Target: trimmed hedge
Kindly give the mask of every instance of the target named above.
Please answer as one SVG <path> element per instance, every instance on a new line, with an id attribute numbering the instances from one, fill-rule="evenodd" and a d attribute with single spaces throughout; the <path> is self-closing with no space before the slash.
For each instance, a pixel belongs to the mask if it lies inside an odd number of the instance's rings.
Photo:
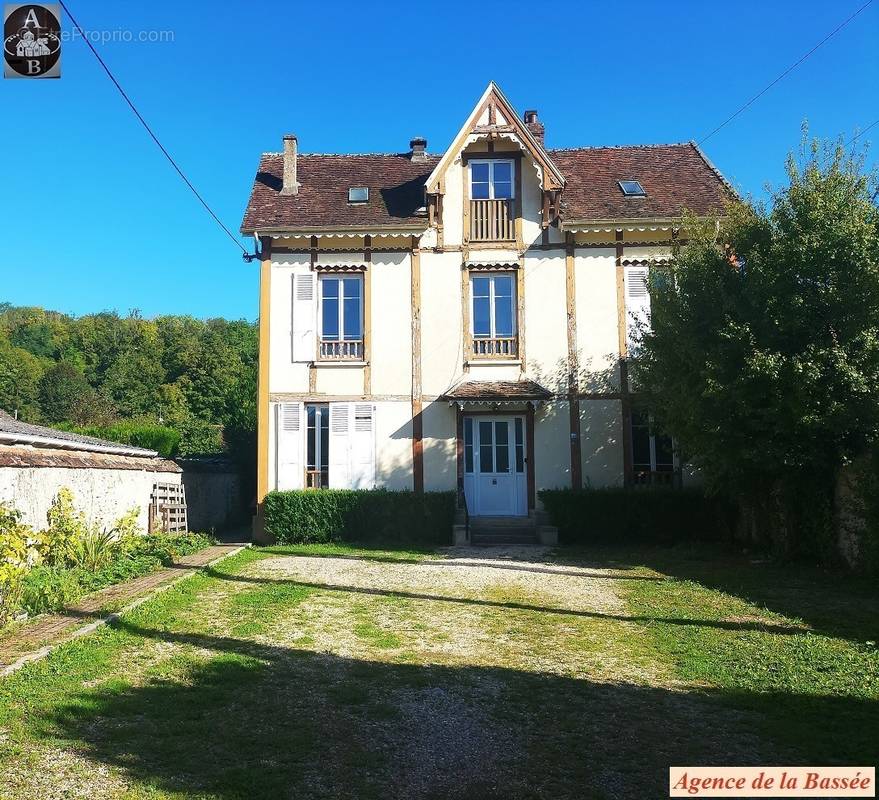
<path id="1" fill-rule="evenodd" d="M 123 420 L 107 426 L 75 426 L 67 424 L 55 425 L 58 429 L 132 446 L 155 450 L 165 459 L 176 455 L 181 437 L 180 432 L 166 426 L 151 422 L 135 420 Z"/>
<path id="2" fill-rule="evenodd" d="M 437 545 L 450 543 L 455 510 L 455 492 L 429 492 L 421 494 L 406 491 L 322 489 L 272 492 L 265 497 L 265 515 L 266 531 L 279 543 L 313 543 L 345 541 L 367 543 Z"/>
<path id="3" fill-rule="evenodd" d="M 554 525 L 558 527 L 561 544 L 616 543 L 630 541 L 668 543 L 689 540 L 719 539 L 726 537 L 730 523 L 730 508 L 720 499 L 707 496 L 698 488 L 675 489 L 646 487 L 635 489 L 614 488 L 573 490 L 569 489 L 542 490 L 539 496 Z"/>

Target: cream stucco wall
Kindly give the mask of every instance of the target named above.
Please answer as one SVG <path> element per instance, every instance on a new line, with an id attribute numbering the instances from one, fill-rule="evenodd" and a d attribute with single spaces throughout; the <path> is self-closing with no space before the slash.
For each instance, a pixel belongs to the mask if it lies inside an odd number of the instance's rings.
<path id="1" fill-rule="evenodd" d="M 580 419 L 582 474 L 584 486 L 602 487 L 622 485 L 623 480 L 622 405 L 620 400 L 595 400 L 585 399 L 580 401 Z"/>
<path id="2" fill-rule="evenodd" d="M 68 488 L 73 492 L 75 508 L 85 514 L 87 521 L 102 528 L 111 528 L 118 519 L 135 507 L 139 510 L 138 525 L 145 534 L 148 527 L 148 512 L 154 483 L 181 484 L 181 474 L 177 472 L 157 472 L 144 470 L 46 467 L 0 467 L 0 501 L 9 502 L 22 513 L 24 523 L 36 529 L 44 529 L 47 523 L 47 513 L 53 500 L 61 488 Z"/>
<path id="3" fill-rule="evenodd" d="M 575 283 L 577 318 L 577 349 L 579 364 L 581 392 L 607 392 L 619 390 L 619 372 L 618 365 L 619 349 L 615 249 L 580 249 L 575 251 Z"/>

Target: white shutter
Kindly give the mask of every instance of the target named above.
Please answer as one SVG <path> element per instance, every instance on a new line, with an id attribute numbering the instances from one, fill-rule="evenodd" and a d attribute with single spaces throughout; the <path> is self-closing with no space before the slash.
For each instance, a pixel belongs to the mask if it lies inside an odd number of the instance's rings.
<path id="1" fill-rule="evenodd" d="M 350 414 L 349 403 L 330 403 L 329 442 L 329 487 L 341 489 L 351 488 L 349 479 L 350 449 Z"/>
<path id="2" fill-rule="evenodd" d="M 281 490 L 302 489 L 304 481 L 302 453 L 304 434 L 303 403 L 281 403 L 276 406 L 276 489 Z"/>
<path id="3" fill-rule="evenodd" d="M 356 489 L 373 489 L 375 485 L 375 406 L 369 403 L 355 403 L 351 405 L 350 436 L 351 443 L 350 452 L 350 487 Z"/>
<path id="4" fill-rule="evenodd" d="M 625 283 L 627 322 L 627 347 L 630 354 L 637 349 L 642 331 L 650 327 L 650 300 L 648 288 L 649 269 L 645 266 L 625 268 Z"/>
<path id="5" fill-rule="evenodd" d="M 310 272 L 293 274 L 292 295 L 292 362 L 310 362 L 315 360 L 316 344 L 317 296 L 316 275 Z"/>

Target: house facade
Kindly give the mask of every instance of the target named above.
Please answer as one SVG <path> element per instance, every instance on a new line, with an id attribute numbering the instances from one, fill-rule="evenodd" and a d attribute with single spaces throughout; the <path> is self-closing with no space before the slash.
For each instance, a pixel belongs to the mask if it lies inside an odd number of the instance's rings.
<path id="1" fill-rule="evenodd" d="M 257 239 L 260 258 L 260 333 L 258 505 L 269 490 L 316 487 L 456 490 L 472 516 L 528 517 L 538 506 L 537 492 L 543 488 L 685 482 L 670 441 L 652 432 L 649 415 L 630 390 L 626 364 L 638 320 L 649 319 L 648 272 L 669 262 L 676 248 L 687 243 L 680 219 L 685 208 L 700 216 L 720 213 L 732 190 L 694 143 L 652 146 L 546 149 L 543 126 L 534 110 L 520 116 L 492 82 L 444 154 L 427 154 L 425 139 L 413 139 L 406 153 L 354 155 L 300 154 L 295 136 L 284 136 L 284 152 L 263 154 L 241 230 Z"/>

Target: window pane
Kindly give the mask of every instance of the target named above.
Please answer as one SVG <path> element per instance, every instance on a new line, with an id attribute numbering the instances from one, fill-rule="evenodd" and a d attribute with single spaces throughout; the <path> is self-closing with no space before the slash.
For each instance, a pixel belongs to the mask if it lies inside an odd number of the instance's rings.
<path id="1" fill-rule="evenodd" d="M 306 406 L 307 416 L 307 469 L 313 469 L 316 462 L 316 430 L 315 426 L 316 420 L 316 406 Z"/>
<path id="2" fill-rule="evenodd" d="M 513 305 L 511 297 L 495 297 L 495 336 L 502 337 L 513 337 Z"/>
<path id="3" fill-rule="evenodd" d="M 490 321 L 490 302 L 488 297 L 475 297 L 473 301 L 473 335 L 479 337 L 486 337 L 491 336 Z"/>
<path id="4" fill-rule="evenodd" d="M 500 182 L 505 182 L 510 183 L 512 180 L 512 163 L 505 161 L 498 161 L 494 163 L 494 181 L 496 186 Z"/>
<path id="5" fill-rule="evenodd" d="M 334 297 L 328 297 L 324 296 L 322 306 L 322 337 L 325 339 L 338 339 L 339 335 L 339 312 L 338 299 Z"/>
<path id="6" fill-rule="evenodd" d="M 463 422 L 464 434 L 464 450 L 465 472 L 469 473 L 473 473 L 473 418 L 465 417 Z"/>
<path id="7" fill-rule="evenodd" d="M 655 435 L 655 447 L 656 469 L 667 471 L 673 469 L 673 447 L 671 437 L 660 435 Z"/>
<path id="8" fill-rule="evenodd" d="M 322 292 L 324 298 L 328 298 L 330 297 L 337 298 L 339 295 L 339 278 L 323 278 L 321 282 Z"/>
<path id="9" fill-rule="evenodd" d="M 489 163 L 485 162 L 471 162 L 471 175 L 473 183 L 480 182 L 487 183 L 489 180 Z"/>
<path id="10" fill-rule="evenodd" d="M 483 473 L 489 473 L 493 472 L 493 456 L 492 423 L 485 421 L 479 423 L 479 429 L 480 471 Z"/>
<path id="11" fill-rule="evenodd" d="M 650 454 L 650 441 L 649 428 L 645 425 L 638 425 L 634 424 L 634 415 L 633 413 L 632 440 L 633 466 L 649 469 L 651 465 Z"/>
<path id="12" fill-rule="evenodd" d="M 472 199 L 489 199 L 490 196 L 489 191 L 489 183 L 472 183 L 471 192 Z"/>
<path id="13" fill-rule="evenodd" d="M 513 197 L 512 192 L 512 183 L 508 182 L 495 182 L 494 187 L 494 199 L 510 199 Z"/>
<path id="14" fill-rule="evenodd" d="M 485 277 L 472 277 L 472 292 L 474 297 L 489 297 L 491 278 Z"/>
<path id="15" fill-rule="evenodd" d="M 320 468 L 325 471 L 328 470 L 329 444 L 329 408 L 325 407 L 322 411 L 320 419 L 320 440 L 321 444 L 320 451 Z"/>
<path id="16" fill-rule="evenodd" d="M 522 419 L 517 417 L 514 422 L 515 428 L 515 446 L 516 472 L 520 473 L 524 472 L 524 456 L 523 423 Z"/>
<path id="17" fill-rule="evenodd" d="M 503 473 L 509 472 L 509 426 L 507 422 L 495 422 L 496 446 L 496 472 Z"/>
<path id="18" fill-rule="evenodd" d="M 470 445 L 466 445 L 464 450 L 465 462 L 465 472 L 469 474 L 473 472 L 473 447 Z"/>
<path id="19" fill-rule="evenodd" d="M 358 340 L 362 338 L 361 313 L 360 297 L 350 298 L 346 296 L 344 303 L 344 338 L 347 340 Z"/>
<path id="20" fill-rule="evenodd" d="M 473 431 L 473 421 L 471 417 L 465 417 L 463 421 L 464 433 L 464 439 L 465 445 L 472 445 Z"/>

